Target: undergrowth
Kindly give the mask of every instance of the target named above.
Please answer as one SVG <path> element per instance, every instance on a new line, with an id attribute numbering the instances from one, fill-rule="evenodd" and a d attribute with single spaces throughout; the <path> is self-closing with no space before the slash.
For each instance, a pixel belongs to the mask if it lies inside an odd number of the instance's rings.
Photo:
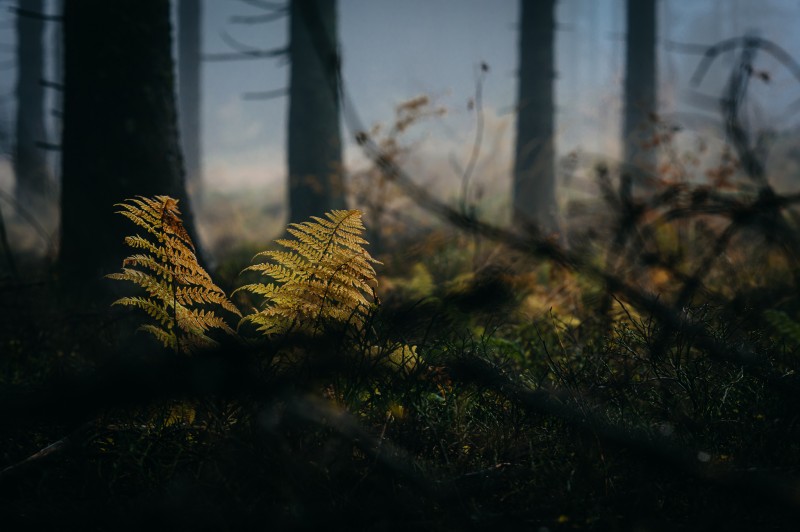
<path id="1" fill-rule="evenodd" d="M 597 180 L 612 214 L 603 221 L 607 234 L 570 233 L 571 249 L 561 249 L 551 240 L 487 231 L 470 219 L 452 218 L 473 227 L 463 234 L 447 228 L 409 242 L 384 240 L 385 269 L 368 255 L 358 211 L 338 211 L 296 226 L 245 272 L 232 299 L 199 267 L 179 224 L 177 206 L 167 198 L 138 199 L 124 208 L 152 238 L 132 237 L 127 241 L 150 258 L 133 255 L 113 278 L 132 281 L 144 291 L 120 300 L 156 319 L 145 329 L 162 341 L 133 345 L 125 357 L 115 357 L 114 328 L 97 335 L 104 316 L 83 318 L 86 334 L 55 319 L 35 328 L 13 326 L 43 319 L 42 287 L 5 287 L 1 409 L 7 426 L 0 441 L 5 469 L 0 475 L 4 511 L 26 525 L 90 522 L 97 528 L 137 528 L 147 523 L 227 529 L 255 527 L 448 530 L 502 527 L 545 529 L 784 529 L 796 520 L 800 444 L 797 408 L 800 307 L 797 300 L 796 230 L 791 199 L 743 187 L 724 194 L 699 185 L 663 183 L 645 196 L 632 195 L 625 177 L 599 167 Z"/>

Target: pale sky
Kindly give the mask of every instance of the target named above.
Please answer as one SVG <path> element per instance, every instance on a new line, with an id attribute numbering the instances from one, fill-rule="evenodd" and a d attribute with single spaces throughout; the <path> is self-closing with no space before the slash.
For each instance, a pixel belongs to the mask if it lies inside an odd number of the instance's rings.
<path id="1" fill-rule="evenodd" d="M 484 100 L 488 113 L 501 115 L 511 121 L 515 95 L 514 77 L 516 50 L 515 24 L 518 5 L 515 0 L 449 0 L 341 0 L 339 4 L 339 31 L 343 60 L 343 79 L 364 125 L 392 121 L 395 105 L 423 93 L 449 112 L 443 119 L 427 122 L 425 135 L 428 141 L 459 147 L 471 137 L 474 117 L 467 109 L 467 102 L 473 96 L 476 66 L 483 60 L 492 67 L 484 86 Z M 285 171 L 285 136 L 286 98 L 263 101 L 246 101 L 241 98 L 244 92 L 278 89 L 287 86 L 288 68 L 282 60 L 262 60 L 233 63 L 205 63 L 205 99 L 204 104 L 206 169 L 211 180 L 216 172 L 225 172 L 230 179 L 249 183 L 267 178 L 282 179 Z M 223 31 L 250 45 L 261 48 L 281 47 L 286 41 L 287 22 L 283 20 L 260 26 L 245 26 L 227 23 L 232 14 L 259 14 L 258 9 L 241 2 L 226 0 L 206 0 L 205 48 L 210 52 L 230 50 L 220 36 Z M 232 153 L 243 163 L 237 176 L 225 168 Z M 350 144 L 346 150 L 349 160 L 357 158 L 357 150 Z"/>
<path id="2" fill-rule="evenodd" d="M 466 106 L 473 94 L 476 66 L 484 61 L 491 67 L 484 84 L 484 111 L 487 123 L 484 153 L 499 174 L 508 169 L 513 144 L 518 0 L 339 0 L 339 30 L 343 59 L 343 76 L 354 105 L 365 125 L 391 122 L 396 104 L 424 93 L 448 111 L 444 117 L 426 122 L 416 133 L 420 157 L 436 172 L 453 174 L 450 161 L 465 161 L 474 134 L 475 114 Z M 587 153 L 600 153 L 614 159 L 618 152 L 620 101 L 624 63 L 624 0 L 560 0 L 557 5 L 557 149 L 561 155 L 578 148 Z M 288 69 L 283 60 L 260 60 L 203 64 L 203 126 L 204 168 L 207 181 L 226 187 L 256 186 L 285 181 L 286 97 L 265 101 L 246 101 L 241 96 L 247 92 L 286 88 Z M 666 50 L 666 41 L 708 44 L 752 30 L 776 42 L 794 56 L 800 58 L 800 43 L 796 29 L 800 21 L 800 3 L 788 0 L 660 0 L 660 109 L 666 115 L 698 114 L 688 103 L 691 99 L 690 78 L 699 58 Z M 286 45 L 287 20 L 281 20 L 265 25 L 231 25 L 230 16 L 259 14 L 260 10 L 240 0 L 204 0 L 205 53 L 230 51 L 221 36 L 224 31 L 241 42 L 257 48 L 274 48 Z M 771 84 L 753 84 L 753 94 L 761 103 L 753 110 L 760 122 L 783 130 L 794 125 L 798 116 L 785 113 L 786 104 L 800 97 L 799 86 L 777 63 L 762 54 L 758 63 L 774 75 Z M 10 0 L 0 0 L 0 64 L 13 63 L 14 31 Z M 0 79 L 0 126 L 13 124 L 14 65 L 7 65 Z M 728 73 L 730 56 L 713 69 L 700 91 L 717 98 Z M 348 143 L 345 157 L 351 168 L 359 165 L 358 150 Z"/>

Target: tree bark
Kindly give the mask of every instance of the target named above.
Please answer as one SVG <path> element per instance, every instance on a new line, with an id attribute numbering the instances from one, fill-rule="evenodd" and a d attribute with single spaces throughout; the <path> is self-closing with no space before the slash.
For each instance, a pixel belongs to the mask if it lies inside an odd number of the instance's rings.
<path id="1" fill-rule="evenodd" d="M 187 187 L 194 198 L 202 201 L 204 189 L 202 177 L 201 148 L 201 36 L 202 0 L 179 0 L 178 25 L 178 65 L 180 134 L 184 156 Z"/>
<path id="2" fill-rule="evenodd" d="M 291 67 L 289 97 L 288 144 L 289 198 L 289 221 L 301 222 L 313 215 L 319 216 L 330 210 L 345 208 L 340 130 L 340 90 L 339 75 L 340 59 L 338 47 L 336 2 L 332 0 L 290 0 L 290 42 L 289 51 Z"/>
<path id="3" fill-rule="evenodd" d="M 178 198 L 187 228 L 196 242 L 192 215 L 185 188 L 182 157 L 178 139 L 169 0 L 66 0 L 64 18 L 64 59 L 65 79 L 63 140 L 61 237 L 59 263 L 63 282 L 78 291 L 100 279 L 102 275 L 118 270 L 126 253 L 123 236 L 135 232 L 128 221 L 116 213 L 114 204 L 135 196 L 169 195 Z"/>
<path id="4" fill-rule="evenodd" d="M 554 130 L 554 89 L 555 67 L 554 60 L 555 0 L 540 0 L 532 1 L 520 0 L 519 75 L 515 159 L 512 193 L 514 224 L 523 228 L 536 226 L 545 233 L 557 231 L 557 207 L 555 193 Z"/>
<path id="5" fill-rule="evenodd" d="M 17 106 L 16 131 L 13 159 L 16 182 L 15 196 L 20 203 L 36 208 L 40 207 L 50 191 L 50 177 L 47 162 L 47 155 L 37 143 L 46 141 L 44 114 L 44 89 L 41 82 L 44 69 L 44 50 L 43 46 L 44 28 L 44 20 L 31 15 L 44 12 L 43 0 L 22 0 L 18 6 L 26 12 L 17 14 L 17 65 L 18 69 L 16 89 Z"/>
<path id="6" fill-rule="evenodd" d="M 49 138 L 55 145 L 61 142 L 63 130 L 63 94 L 64 70 L 63 23 L 57 22 L 51 26 L 51 50 L 50 55 L 53 65 L 51 72 L 52 80 L 56 85 L 48 89 L 52 95 L 49 112 L 53 115 L 50 121 Z M 54 188 L 60 195 L 60 186 L 61 150 L 55 150 L 50 153 L 49 162 L 53 176 Z M 54 0 L 54 15 L 63 19 L 65 0 Z"/>
<path id="7" fill-rule="evenodd" d="M 623 131 L 624 153 L 623 159 L 634 182 L 641 186 L 647 174 L 655 172 L 656 162 L 655 147 L 652 143 L 655 133 L 657 105 L 656 98 L 656 0 L 627 0 L 626 71 L 624 89 L 624 122 Z"/>

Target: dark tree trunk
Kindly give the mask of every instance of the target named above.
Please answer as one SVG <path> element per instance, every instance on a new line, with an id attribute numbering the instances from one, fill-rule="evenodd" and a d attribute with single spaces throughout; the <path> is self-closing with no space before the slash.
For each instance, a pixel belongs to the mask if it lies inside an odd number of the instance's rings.
<path id="1" fill-rule="evenodd" d="M 289 205 L 289 219 L 294 222 L 303 221 L 313 215 L 321 215 L 327 211 L 345 207 L 340 131 L 339 82 L 339 57 L 337 33 L 336 2 L 332 0 L 290 0 L 290 43 L 289 52 L 291 65 L 289 103 L 288 139 Z"/>
<path id="2" fill-rule="evenodd" d="M 546 234 L 557 230 L 557 206 L 555 196 L 554 125 L 554 79 L 555 75 L 554 54 L 555 0 L 540 0 L 532 1 L 520 0 L 519 79 L 515 158 L 513 186 L 513 213 L 514 223 L 522 227 L 529 227 L 535 224 Z"/>
<path id="3" fill-rule="evenodd" d="M 203 186 L 201 164 L 201 120 L 200 116 L 201 90 L 201 34 L 202 0 L 179 0 L 178 25 L 178 65 L 180 134 L 184 156 L 187 185 L 194 198 L 202 200 L 203 195 Z"/>
<path id="4" fill-rule="evenodd" d="M 17 106 L 16 133 L 13 157 L 16 180 L 16 199 L 24 204 L 39 207 L 50 192 L 50 182 L 47 161 L 47 155 L 36 143 L 46 141 L 44 115 L 44 89 L 41 82 L 43 77 L 44 55 L 43 41 L 44 33 L 44 20 L 31 15 L 43 13 L 43 0 L 21 0 L 18 5 L 25 12 L 17 14 L 17 37 L 18 41 L 17 56 L 18 71 L 16 89 Z"/>
<path id="5" fill-rule="evenodd" d="M 51 116 L 48 137 L 53 144 L 59 144 L 62 138 L 63 114 L 64 51 L 63 40 L 63 23 L 54 23 L 51 28 L 51 48 L 50 55 L 53 65 L 51 71 L 52 80 L 56 85 L 49 89 L 51 95 L 48 112 Z M 54 193 L 58 197 L 60 189 L 61 150 L 55 150 L 50 153 L 48 160 L 51 171 Z M 54 14 L 59 17 L 63 17 L 65 0 L 54 0 Z"/>
<path id="6" fill-rule="evenodd" d="M 656 0 L 627 0 L 626 71 L 624 89 L 624 124 L 623 128 L 624 160 L 636 183 L 641 184 L 646 174 L 655 172 L 656 154 L 652 143 L 656 121 Z"/>
<path id="7" fill-rule="evenodd" d="M 137 195 L 165 194 L 178 198 L 190 233 L 195 237 L 184 181 L 176 118 L 169 0 L 66 0 L 64 19 L 65 69 L 60 266 L 63 280 L 78 290 L 107 273 L 118 270 L 126 253 L 122 237 L 135 231 L 128 221 L 116 213 L 114 204 Z"/>

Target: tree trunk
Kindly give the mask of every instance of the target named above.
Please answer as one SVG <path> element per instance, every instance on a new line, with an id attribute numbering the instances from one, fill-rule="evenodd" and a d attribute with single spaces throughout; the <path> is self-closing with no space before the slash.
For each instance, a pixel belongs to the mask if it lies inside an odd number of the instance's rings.
<path id="1" fill-rule="evenodd" d="M 646 175 L 656 170 L 656 156 L 655 147 L 651 144 L 655 134 L 657 104 L 656 99 L 656 0 L 627 0 L 626 71 L 624 89 L 624 127 L 623 131 L 624 151 L 624 160 L 635 183 L 643 186 Z"/>
<path id="2" fill-rule="evenodd" d="M 182 143 L 185 165 L 187 186 L 195 199 L 203 201 L 203 190 L 201 159 L 201 34 L 202 0 L 179 0 L 178 25 L 178 63 L 180 136 Z"/>
<path id="3" fill-rule="evenodd" d="M 51 80 L 55 85 L 48 89 L 51 96 L 47 104 L 49 107 L 46 112 L 50 115 L 48 134 L 48 138 L 52 144 L 59 144 L 62 138 L 63 114 L 63 85 L 64 81 L 63 38 L 63 23 L 57 22 L 51 25 L 50 33 L 50 50 L 49 55 L 53 64 L 49 74 Z M 52 150 L 47 158 L 52 178 L 53 193 L 55 202 L 60 195 L 60 188 L 61 150 Z M 63 18 L 65 0 L 53 0 L 53 15 Z"/>
<path id="4" fill-rule="evenodd" d="M 337 34 L 336 2 L 332 0 L 290 0 L 290 44 L 289 51 L 291 66 L 290 80 L 288 134 L 289 208 L 289 219 L 293 222 L 303 221 L 313 215 L 319 216 L 332 209 L 345 208 L 340 131 L 339 72 L 340 63 Z"/>
<path id="5" fill-rule="evenodd" d="M 36 143 L 45 141 L 44 102 L 44 89 L 41 82 L 44 70 L 44 51 L 43 47 L 44 27 L 43 19 L 31 15 L 43 13 L 43 0 L 21 0 L 18 6 L 26 12 L 17 14 L 17 61 L 18 71 L 16 89 L 17 106 L 16 133 L 13 158 L 16 181 L 16 198 L 20 203 L 37 208 L 42 206 L 43 201 L 50 192 L 50 182 L 47 161 L 47 154 Z"/>
<path id="6" fill-rule="evenodd" d="M 64 18 L 64 58 L 65 78 L 63 138 L 61 239 L 59 262 L 63 281 L 75 289 L 84 291 L 103 275 L 119 269 L 126 252 L 122 237 L 135 232 L 128 220 L 117 214 L 114 204 L 137 195 L 150 196 L 162 193 L 177 198 L 189 231 L 196 240 L 191 212 L 187 197 L 178 138 L 171 39 L 170 0 L 66 0 Z"/>
<path id="7" fill-rule="evenodd" d="M 554 56 L 555 0 L 540 0 L 532 1 L 520 0 L 519 79 L 515 158 L 513 186 L 513 216 L 515 225 L 530 228 L 535 225 L 546 234 L 557 230 L 557 207 L 555 195 L 554 130 L 554 83 L 555 73 Z"/>

